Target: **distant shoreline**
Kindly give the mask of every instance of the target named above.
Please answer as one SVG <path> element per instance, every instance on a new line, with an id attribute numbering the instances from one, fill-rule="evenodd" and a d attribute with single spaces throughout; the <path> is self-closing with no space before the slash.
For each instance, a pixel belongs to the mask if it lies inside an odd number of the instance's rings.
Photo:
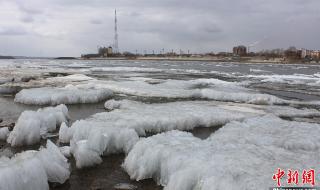
<path id="1" fill-rule="evenodd" d="M 81 60 L 130 60 L 135 61 L 133 60 L 140 61 L 187 61 L 208 62 L 226 62 L 224 63 L 230 62 L 234 63 L 251 64 L 307 64 L 305 65 L 312 64 L 320 64 L 319 62 L 308 62 L 308 63 L 300 61 L 289 61 L 291 62 L 277 60 L 273 60 L 253 59 L 247 58 L 238 60 L 225 58 L 219 59 L 215 58 L 203 57 L 196 58 L 198 57 L 105 57 L 103 58 L 92 58 L 88 59 L 78 58 Z"/>
<path id="2" fill-rule="evenodd" d="M 220 58 L 216 57 L 142 57 L 144 56 L 138 57 L 98 57 L 92 58 L 70 57 L 24 57 L 16 56 L 18 57 L 12 56 L 2 56 L 1 55 L 0 60 L 9 59 L 43 59 L 66 60 L 119 60 L 126 61 L 124 60 L 137 61 L 168 61 L 183 62 L 181 61 L 190 62 L 211 62 L 230 63 L 249 64 L 295 64 L 316 65 L 320 65 L 320 62 L 304 62 L 300 60 L 298 60 L 284 61 L 280 59 L 266 60 L 261 58 L 243 57 L 242 57 L 238 59 L 233 59 L 230 57 L 224 57 Z"/>

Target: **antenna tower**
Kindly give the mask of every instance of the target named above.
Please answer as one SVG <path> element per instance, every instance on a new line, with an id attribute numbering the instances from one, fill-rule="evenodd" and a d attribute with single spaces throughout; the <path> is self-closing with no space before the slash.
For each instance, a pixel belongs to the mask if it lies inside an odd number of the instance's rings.
<path id="1" fill-rule="evenodd" d="M 115 26 L 114 31 L 115 29 L 114 33 L 115 31 L 114 42 L 114 51 L 115 53 L 119 53 L 118 41 L 118 37 L 117 24 L 117 13 L 115 8 Z"/>

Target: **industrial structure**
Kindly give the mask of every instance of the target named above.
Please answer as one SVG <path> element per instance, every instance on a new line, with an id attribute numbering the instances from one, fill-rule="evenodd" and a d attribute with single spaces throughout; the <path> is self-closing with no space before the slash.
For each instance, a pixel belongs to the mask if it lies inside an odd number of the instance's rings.
<path id="1" fill-rule="evenodd" d="M 247 48 L 245 46 L 239 45 L 241 46 L 237 46 L 233 48 L 233 53 L 234 55 L 243 56 L 247 55 Z"/>
<path id="2" fill-rule="evenodd" d="M 117 17 L 117 12 L 115 8 L 114 28 L 114 40 L 113 44 L 107 47 L 103 46 L 98 47 L 98 53 L 89 54 L 85 54 L 81 55 L 81 57 L 87 59 L 92 58 L 111 57 L 118 56 L 120 52 L 119 51 L 118 38 L 118 34 Z"/>
<path id="3" fill-rule="evenodd" d="M 117 12 L 115 9 L 115 20 L 114 33 L 115 37 L 114 35 L 114 45 L 113 49 L 114 53 L 118 54 L 119 53 L 118 40 L 118 33 L 117 18 Z"/>

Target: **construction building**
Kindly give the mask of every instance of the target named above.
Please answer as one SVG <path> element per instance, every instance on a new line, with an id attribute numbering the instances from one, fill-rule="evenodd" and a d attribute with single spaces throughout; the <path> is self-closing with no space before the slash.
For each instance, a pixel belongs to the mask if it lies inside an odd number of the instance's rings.
<path id="1" fill-rule="evenodd" d="M 239 46 L 237 46 L 233 48 L 233 53 L 234 55 L 243 56 L 247 55 L 247 48 L 245 46 L 241 45 Z"/>

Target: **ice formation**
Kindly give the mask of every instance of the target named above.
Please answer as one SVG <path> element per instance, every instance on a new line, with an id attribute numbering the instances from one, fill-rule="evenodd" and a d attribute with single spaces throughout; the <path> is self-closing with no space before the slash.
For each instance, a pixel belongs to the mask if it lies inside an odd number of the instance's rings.
<path id="1" fill-rule="evenodd" d="M 140 80 L 136 77 L 137 78 L 130 78 L 133 80 L 125 81 L 100 81 L 93 84 L 96 88 L 109 89 L 113 90 L 115 92 L 133 95 L 149 97 L 183 98 L 193 98 L 208 99 L 222 101 L 241 102 L 245 103 L 260 104 L 282 104 L 287 103 L 286 101 L 271 95 L 263 94 L 245 87 L 245 83 L 234 82 L 230 82 L 217 79 L 199 79 L 187 81 L 177 80 L 169 80 L 163 81 L 159 83 L 153 84 L 148 82 L 148 79 Z"/>
<path id="2" fill-rule="evenodd" d="M 133 129 L 127 128 L 121 128 L 110 126 L 102 122 L 98 122 L 82 120 L 81 121 L 77 121 L 69 128 L 64 124 L 60 130 L 61 135 L 62 134 L 61 129 L 65 134 L 63 137 L 59 136 L 60 140 L 64 142 L 70 141 L 70 151 L 76 159 L 76 164 L 78 168 L 93 166 L 102 162 L 101 155 L 105 155 L 113 153 L 128 153 L 139 138 L 137 134 Z"/>
<path id="3" fill-rule="evenodd" d="M 234 121 L 227 124 L 205 140 L 201 140 L 185 132 L 173 131 L 142 139 L 135 145 L 126 158 L 123 166 L 132 179 L 140 180 L 148 178 L 153 178 L 159 184 L 165 186 L 165 190 L 190 190 L 195 189 L 204 190 L 227 189 L 267 189 L 276 185 L 276 182 L 272 180 L 272 176 L 275 172 L 277 168 L 298 170 L 302 173 L 302 170 L 312 168 L 319 171 L 320 135 L 320 125 L 300 122 L 286 121 L 272 115 L 266 115 L 246 119 L 243 121 Z"/>
<path id="4" fill-rule="evenodd" d="M 138 140 L 140 136 L 144 136 L 148 132 L 155 133 L 177 129 L 180 130 L 190 130 L 196 127 L 209 127 L 218 125 L 222 125 L 233 120 L 241 120 L 247 117 L 255 116 L 264 113 L 259 110 L 249 108 L 232 110 L 219 107 L 213 103 L 207 102 L 180 102 L 160 104 L 151 104 L 151 105 L 130 101 L 111 101 L 121 107 L 111 112 L 100 113 L 96 114 L 85 120 L 77 121 L 69 128 L 63 123 L 60 128 L 59 135 L 60 142 L 70 142 L 71 148 L 71 152 L 76 159 L 78 168 L 100 164 L 99 155 L 121 152 L 128 153 L 132 147 Z"/>
<path id="5" fill-rule="evenodd" d="M 106 99 L 112 96 L 112 92 L 107 89 L 96 89 L 93 87 L 82 88 L 72 85 L 67 85 L 66 87 L 60 88 L 53 88 L 49 87 L 29 89 L 25 89 L 16 94 L 14 101 L 19 103 L 37 105 L 51 105 L 66 104 L 89 103 L 95 103 Z"/>
<path id="6" fill-rule="evenodd" d="M 57 77 L 49 78 L 46 80 L 51 80 L 57 82 L 79 82 L 86 81 L 95 80 L 94 78 L 86 76 L 87 75 L 79 74 L 74 74 L 72 75 L 65 76 L 61 77 Z"/>
<path id="7" fill-rule="evenodd" d="M 120 104 L 120 109 L 117 109 L 111 112 L 97 113 L 86 120 L 89 121 L 96 121 L 103 122 L 105 126 L 110 127 L 112 126 L 120 128 L 133 128 L 141 136 L 145 136 L 147 132 L 154 133 L 178 129 L 179 130 L 191 130 L 196 127 L 202 126 L 203 127 L 208 127 L 222 125 L 233 120 L 240 120 L 251 116 L 255 116 L 266 112 L 248 107 L 244 109 L 239 108 L 233 111 L 233 106 L 229 106 L 229 109 L 217 106 L 216 102 L 204 101 L 187 101 L 157 104 L 147 104 L 131 101 L 124 100 L 117 103 Z"/>
<path id="8" fill-rule="evenodd" d="M 202 89 L 197 92 L 194 96 L 197 97 L 222 101 L 241 102 L 253 104 L 267 105 L 270 104 L 282 104 L 286 103 L 286 101 L 279 98 L 278 97 L 266 94 L 255 93 L 241 92 L 233 92 L 227 93 L 229 92 L 220 91 L 209 89 Z"/>
<path id="9" fill-rule="evenodd" d="M 312 86 L 317 86 L 317 82 L 319 85 L 320 78 L 318 74 L 308 75 L 299 74 L 287 75 L 281 75 L 272 74 L 268 75 L 249 75 L 245 76 L 246 78 L 262 80 L 260 81 L 265 82 L 277 83 L 292 84 L 304 84 Z"/>
<path id="10" fill-rule="evenodd" d="M 20 153 L 16 155 L 12 158 L 2 157 L 0 159 L 0 189 L 7 190 L 49 190 L 48 182 L 64 183 L 69 177 L 70 173 L 69 169 L 69 165 L 66 158 L 60 153 L 59 148 L 54 145 L 51 141 L 47 141 L 47 147 L 43 148 L 38 151 L 31 151 L 31 150 Z"/>
<path id="11" fill-rule="evenodd" d="M 7 138 L 10 132 L 8 127 L 2 127 L 4 128 L 0 128 L 0 140 L 5 141 Z"/>
<path id="12" fill-rule="evenodd" d="M 89 71 L 100 72 L 131 72 L 161 72 L 164 70 L 153 68 L 136 67 L 94 67 L 89 69 L 91 70 Z"/>
<path id="13" fill-rule="evenodd" d="M 49 107 L 35 111 L 24 111 L 20 116 L 13 130 L 9 135 L 7 141 L 9 143 L 13 146 L 30 145 L 40 142 L 41 137 L 45 137 L 46 133 L 55 131 L 57 126 L 58 126 L 63 122 L 67 122 L 68 118 L 68 108 L 64 105 L 60 105 L 55 107 Z"/>
<path id="14" fill-rule="evenodd" d="M 119 101 L 116 101 L 112 99 L 113 100 L 109 100 L 105 102 L 104 107 L 108 110 L 112 110 L 120 108 L 121 105 Z"/>
<path id="15" fill-rule="evenodd" d="M 128 108 L 136 106 L 143 105 L 140 103 L 135 101 L 127 100 L 123 100 L 117 101 L 113 99 L 106 101 L 104 105 L 105 109 L 110 110 L 118 109 L 122 108 L 120 109 Z"/>
<path id="16" fill-rule="evenodd" d="M 59 147 L 60 151 L 65 157 L 69 158 L 71 156 L 70 147 L 71 146 L 61 146 L 63 147 Z"/>

